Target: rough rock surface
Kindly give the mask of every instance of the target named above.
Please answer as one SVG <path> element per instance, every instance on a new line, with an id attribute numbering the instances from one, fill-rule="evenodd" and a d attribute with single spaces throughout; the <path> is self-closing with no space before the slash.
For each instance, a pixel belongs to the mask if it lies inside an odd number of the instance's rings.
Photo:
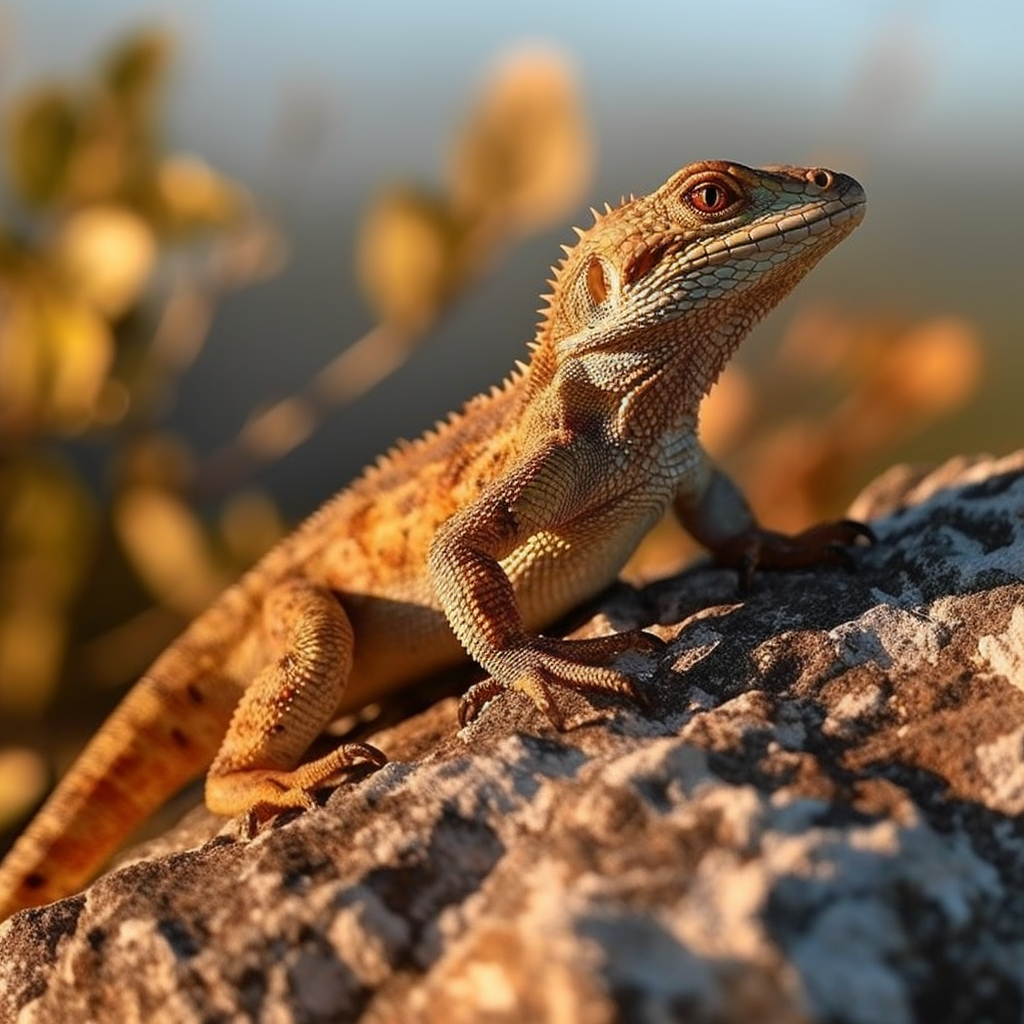
<path id="1" fill-rule="evenodd" d="M 492 702 L 472 727 L 456 733 L 453 697 L 372 738 L 394 759 L 382 771 L 334 792 L 320 811 L 282 819 L 249 842 L 202 811 L 78 896 L 18 916 L 0 930 L 0 1021 L 119 1021 L 612 1022 L 1020 1022 L 1024 1016 L 1024 452 L 1001 460 L 957 460 L 926 476 L 894 469 L 859 498 L 850 514 L 873 519 L 880 543 L 856 553 L 857 569 L 761 574 L 741 603 L 731 573 L 705 566 L 639 591 L 617 590 L 585 630 L 655 625 L 671 647 L 647 689 L 651 709 L 569 699 L 577 727 L 559 735 L 516 694 Z"/>

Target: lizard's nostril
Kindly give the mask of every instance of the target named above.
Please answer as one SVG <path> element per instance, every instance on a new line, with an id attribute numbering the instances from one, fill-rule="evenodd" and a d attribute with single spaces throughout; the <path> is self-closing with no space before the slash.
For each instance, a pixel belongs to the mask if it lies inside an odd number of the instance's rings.
<path id="1" fill-rule="evenodd" d="M 820 188 L 826 190 L 832 187 L 834 183 L 834 175 L 829 171 L 822 168 L 817 168 L 808 172 L 807 179 Z"/>

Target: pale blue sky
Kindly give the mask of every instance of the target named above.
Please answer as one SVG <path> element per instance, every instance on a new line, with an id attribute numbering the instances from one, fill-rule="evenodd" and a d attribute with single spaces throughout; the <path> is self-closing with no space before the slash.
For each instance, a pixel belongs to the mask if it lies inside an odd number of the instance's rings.
<path id="1" fill-rule="evenodd" d="M 978 147 L 1020 157 L 1024 149 L 1024 4 L 1011 0 L 869 0 L 829 5 L 803 0 L 708 2 L 559 3 L 543 0 L 487 5 L 462 0 L 349 2 L 341 0 L 174 0 L 23 0 L 5 5 L 14 34 L 13 54 L 8 47 L 7 83 L 49 72 L 68 75 L 85 68 L 103 46 L 132 25 L 158 20 L 177 30 L 183 45 L 168 120 L 178 136 L 202 152 L 245 166 L 260 161 L 288 93 L 325 96 L 334 116 L 330 143 L 341 147 L 359 176 L 389 163 L 436 165 L 446 130 L 459 115 L 489 58 L 515 42 L 544 39 L 573 54 L 605 149 L 616 146 L 615 131 L 622 130 L 626 146 L 644 135 L 635 122 L 660 121 L 664 134 L 679 133 L 678 149 L 705 152 L 718 134 L 727 146 L 734 137 L 754 150 L 783 135 L 787 145 L 830 145 L 853 131 L 857 146 L 937 152 L 950 160 Z M 729 156 L 758 158 L 758 153 L 733 151 Z"/>

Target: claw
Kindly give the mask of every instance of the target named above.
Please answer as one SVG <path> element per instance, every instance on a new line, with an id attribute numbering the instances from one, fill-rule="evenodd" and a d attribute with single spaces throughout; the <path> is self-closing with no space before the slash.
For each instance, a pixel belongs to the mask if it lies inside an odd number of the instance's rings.
<path id="1" fill-rule="evenodd" d="M 564 716 L 558 707 L 551 692 L 551 680 L 543 669 L 536 668 L 518 678 L 513 687 L 528 696 L 534 704 L 549 720 L 556 730 L 561 731 L 565 730 Z"/>
<path id="2" fill-rule="evenodd" d="M 505 685 L 494 678 L 488 678 L 472 685 L 463 696 L 459 704 L 458 717 L 460 727 L 465 727 L 475 721 L 486 704 L 506 689 Z"/>
<path id="3" fill-rule="evenodd" d="M 842 527 L 850 536 L 850 544 L 859 539 L 866 541 L 868 545 L 875 545 L 878 541 L 877 536 L 873 529 L 868 525 L 860 521 L 848 519 L 843 519 L 836 523 L 836 527 Z"/>
<path id="4" fill-rule="evenodd" d="M 361 762 L 367 762 L 377 768 L 382 767 L 388 763 L 386 755 L 377 748 L 369 744 L 354 742 L 344 744 L 345 753 L 349 755 L 349 759 L 345 762 L 344 767 L 353 766 Z"/>
<path id="5" fill-rule="evenodd" d="M 869 526 L 858 521 L 845 519 L 814 526 L 798 534 L 790 536 L 755 527 L 746 533 L 733 539 L 717 553 L 720 563 L 734 566 L 738 572 L 738 591 L 744 596 L 749 590 L 756 570 L 760 568 L 785 569 L 801 568 L 821 563 L 837 563 L 849 570 L 856 568 L 850 549 L 859 542 L 876 543 L 876 536 Z"/>
<path id="6" fill-rule="evenodd" d="M 642 630 L 634 630 L 620 635 L 627 636 L 630 640 L 628 650 L 633 650 L 643 654 L 660 655 L 667 649 L 667 643 L 655 634 Z"/>
<path id="7" fill-rule="evenodd" d="M 747 551 L 740 558 L 736 566 L 738 581 L 737 585 L 740 595 L 745 596 L 750 592 L 758 564 L 758 554 L 753 551 Z"/>
<path id="8" fill-rule="evenodd" d="M 487 703 L 506 689 L 513 688 L 525 694 L 559 731 L 566 729 L 564 717 L 555 695 L 559 687 L 612 693 L 626 697 L 645 709 L 649 707 L 644 697 L 637 689 L 627 667 L 615 665 L 619 658 L 632 654 L 651 659 L 658 658 L 668 647 L 658 635 L 641 630 L 631 630 L 609 636 L 563 640 L 545 637 L 533 637 L 525 649 L 520 649 L 518 663 L 512 663 L 517 672 L 507 683 L 493 676 L 471 686 L 461 700 L 458 714 L 460 726 L 464 727 L 475 721 Z"/>

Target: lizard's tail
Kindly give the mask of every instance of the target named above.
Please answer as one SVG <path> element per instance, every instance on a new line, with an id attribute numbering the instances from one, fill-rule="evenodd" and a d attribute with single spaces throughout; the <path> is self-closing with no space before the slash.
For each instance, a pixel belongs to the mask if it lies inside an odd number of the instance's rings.
<path id="1" fill-rule="evenodd" d="M 50 902 L 77 890 L 87 882 L 140 823 L 176 791 L 203 771 L 215 754 L 240 693 L 239 685 L 215 672 L 204 672 L 203 657 L 183 638 L 156 661 L 147 674 L 132 689 L 88 745 L 0 865 L 0 922 L 19 909 Z"/>

